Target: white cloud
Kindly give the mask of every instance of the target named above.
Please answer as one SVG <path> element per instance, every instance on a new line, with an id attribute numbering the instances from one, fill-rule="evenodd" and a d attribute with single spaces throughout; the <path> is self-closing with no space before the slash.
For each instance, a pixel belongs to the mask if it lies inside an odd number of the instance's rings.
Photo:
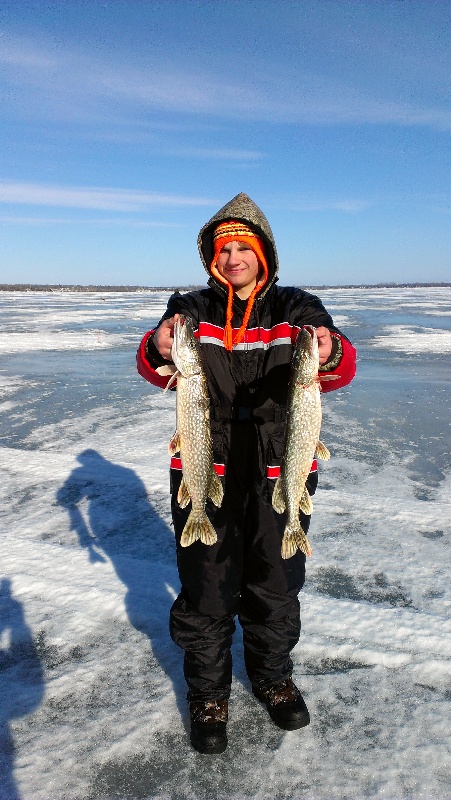
<path id="1" fill-rule="evenodd" d="M 125 213 L 135 213 L 168 209 L 209 206 L 216 207 L 220 204 L 219 199 L 190 196 L 164 195 L 131 189 L 121 189 L 105 187 L 81 187 L 46 185 L 42 184 L 0 181 L 0 204 L 9 205 L 23 205 L 120 212 Z M 351 198 L 311 198 L 305 197 L 295 198 L 291 196 L 269 201 L 267 205 L 274 208 L 292 211 L 309 212 L 336 211 L 348 213 L 361 213 L 375 204 L 370 200 Z M 173 227 L 173 223 L 162 223 L 121 217 L 81 219 L 77 218 L 47 217 L 11 215 L 0 215 L 0 223 L 39 225 L 58 224 L 104 224 Z"/>
<path id="2" fill-rule="evenodd" d="M 185 227 L 183 223 L 178 223 L 143 220 L 138 220 L 127 217 L 97 218 L 45 217 L 34 216 L 0 215 L 0 225 L 4 224 L 9 225 L 26 225 L 36 227 L 41 227 L 57 225 L 80 225 L 84 226 L 89 225 L 96 226 L 101 225 L 110 225 L 122 227 L 149 228 L 180 228 Z"/>
<path id="3" fill-rule="evenodd" d="M 173 208 L 216 205 L 217 201 L 207 198 L 158 194 L 135 190 L 95 187 L 75 187 L 53 186 L 30 183 L 10 182 L 2 181 L 0 185 L 0 203 L 7 204 L 49 206 L 130 212 L 144 211 L 149 208 Z"/>
<path id="4" fill-rule="evenodd" d="M 233 149 L 219 148 L 179 148 L 163 151 L 167 154 L 176 156 L 212 160 L 219 160 L 245 162 L 247 161 L 254 162 L 260 161 L 266 157 L 264 153 L 259 151 Z"/>
<path id="5" fill-rule="evenodd" d="M 6 66 L 10 65 L 17 69 L 22 68 L 26 70 L 31 69 L 47 69 L 55 67 L 58 61 L 42 48 L 36 47 L 31 40 L 26 40 L 7 37 L 3 35 L 0 41 L 0 63 Z"/>
<path id="6" fill-rule="evenodd" d="M 281 202 L 280 206 L 277 203 L 277 207 L 281 207 L 285 210 L 304 212 L 340 211 L 347 213 L 360 213 L 365 211 L 375 205 L 375 202 L 370 200 L 353 198 L 324 198 L 320 199 L 310 198 L 302 198 L 298 200 L 287 199 Z"/>
<path id="7" fill-rule="evenodd" d="M 99 58 L 68 47 L 58 51 L 42 42 L 40 48 L 35 41 L 10 39 L 5 43 L 0 41 L 0 60 L 11 67 L 3 97 L 4 104 L 23 118 L 71 120 L 90 122 L 94 120 L 132 121 L 141 124 L 143 116 L 156 110 L 193 116 L 200 115 L 276 123 L 313 124 L 391 124 L 451 129 L 451 110 L 439 98 L 424 100 L 410 90 L 393 92 L 388 74 L 381 84 L 364 75 L 341 75 L 306 67 L 301 58 L 292 64 L 279 64 L 268 56 L 263 63 L 253 58 L 248 64 L 245 79 L 239 63 L 229 65 L 226 81 L 221 64 L 186 68 L 181 60 L 156 61 L 153 66 L 139 64 L 138 58 L 128 64 Z M 398 75 L 397 85 L 403 84 Z"/>

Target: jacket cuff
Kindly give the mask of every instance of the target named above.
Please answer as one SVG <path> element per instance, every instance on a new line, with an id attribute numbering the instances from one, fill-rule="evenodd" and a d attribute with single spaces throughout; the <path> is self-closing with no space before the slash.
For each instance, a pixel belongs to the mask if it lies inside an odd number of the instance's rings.
<path id="1" fill-rule="evenodd" d="M 154 366 L 151 363 L 147 354 L 147 342 L 153 332 L 153 331 L 146 333 L 141 342 L 136 355 L 138 373 L 146 380 L 150 382 L 150 383 L 163 389 L 165 388 L 170 379 L 170 376 L 163 376 L 156 372 L 158 365 Z M 171 362 L 162 362 L 166 364 Z"/>
<path id="2" fill-rule="evenodd" d="M 332 345 L 332 350 L 330 355 L 328 361 L 319 367 L 319 372 L 328 372 L 334 370 L 339 364 L 341 360 L 343 353 L 343 349 L 342 345 L 341 338 L 335 335 L 331 331 Z"/>

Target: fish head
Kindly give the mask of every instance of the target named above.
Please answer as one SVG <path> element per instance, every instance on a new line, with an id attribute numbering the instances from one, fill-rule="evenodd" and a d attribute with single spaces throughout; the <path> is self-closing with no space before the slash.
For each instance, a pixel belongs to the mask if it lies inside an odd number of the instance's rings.
<path id="1" fill-rule="evenodd" d="M 319 367 L 319 356 L 318 343 L 315 326 L 306 325 L 299 331 L 296 342 L 292 360 L 292 370 L 297 384 L 306 386 L 316 379 Z"/>
<path id="2" fill-rule="evenodd" d="M 172 359 L 178 370 L 184 377 L 201 373 L 201 366 L 200 347 L 198 342 L 194 335 L 191 321 L 183 315 L 180 315 L 174 326 L 174 335 L 172 349 Z"/>

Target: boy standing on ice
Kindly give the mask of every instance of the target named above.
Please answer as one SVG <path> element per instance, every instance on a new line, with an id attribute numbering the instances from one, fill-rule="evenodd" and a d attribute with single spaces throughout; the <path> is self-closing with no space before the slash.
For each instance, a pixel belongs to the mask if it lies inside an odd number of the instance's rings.
<path id="1" fill-rule="evenodd" d="M 305 556 L 299 550 L 286 561 L 280 555 L 286 516 L 275 513 L 270 500 L 281 463 L 291 359 L 298 330 L 306 324 L 317 328 L 320 358 L 320 376 L 337 375 L 337 380 L 323 383 L 324 392 L 349 384 L 355 373 L 355 349 L 337 329 L 318 298 L 298 288 L 277 286 L 278 260 L 272 231 L 263 213 L 247 195 L 239 194 L 215 214 L 199 233 L 198 243 L 201 259 L 209 276 L 208 288 L 184 294 L 174 294 L 158 327 L 144 336 L 137 354 L 138 371 L 146 380 L 163 388 L 169 379 L 161 377 L 155 369 L 170 363 L 174 323 L 181 313 L 191 319 L 202 349 L 202 359 L 211 401 L 210 416 L 215 468 L 224 481 L 224 499 L 219 509 L 208 501 L 206 510 L 218 536 L 216 545 L 207 546 L 198 541 L 183 549 L 179 542 L 190 508 L 180 508 L 176 498 L 182 477 L 180 459 L 171 460 L 172 507 L 181 591 L 170 611 L 171 638 L 183 649 L 191 722 L 191 743 L 200 753 L 221 753 L 227 746 L 226 726 L 232 677 L 231 643 L 237 614 L 242 627 L 245 665 L 255 696 L 265 704 L 272 719 L 283 730 L 294 730 L 309 724 L 309 714 L 301 693 L 292 680 L 293 665 L 290 655 L 300 636 L 300 610 L 298 596 L 305 579 Z M 311 496 L 317 487 L 316 461 L 306 484 Z M 302 529 L 307 532 L 310 518 L 301 513 Z"/>

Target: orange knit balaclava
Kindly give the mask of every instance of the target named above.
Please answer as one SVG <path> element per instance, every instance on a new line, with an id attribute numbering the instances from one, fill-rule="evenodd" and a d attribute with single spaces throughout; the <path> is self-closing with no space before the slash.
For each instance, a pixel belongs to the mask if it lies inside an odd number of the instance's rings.
<path id="1" fill-rule="evenodd" d="M 229 220 L 219 224 L 216 228 L 213 235 L 214 254 L 210 269 L 211 274 L 221 283 L 227 287 L 228 297 L 224 335 L 224 344 L 226 349 L 231 351 L 233 346 L 243 341 L 246 329 L 254 303 L 256 294 L 266 283 L 268 279 L 268 270 L 263 240 L 252 230 L 243 223 L 233 220 Z M 248 299 L 242 324 L 237 333 L 233 335 L 232 323 L 233 309 L 233 286 L 219 272 L 216 265 L 220 251 L 226 244 L 233 241 L 241 241 L 247 243 L 252 249 L 256 255 L 260 266 L 262 274 Z"/>

